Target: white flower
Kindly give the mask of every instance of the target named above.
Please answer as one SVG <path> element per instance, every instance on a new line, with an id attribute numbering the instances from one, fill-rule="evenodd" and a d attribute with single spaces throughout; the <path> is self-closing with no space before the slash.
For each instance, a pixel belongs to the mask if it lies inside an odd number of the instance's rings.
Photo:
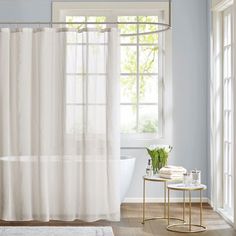
<path id="1" fill-rule="evenodd" d="M 150 145 L 148 149 L 152 151 L 156 149 L 163 149 L 167 152 L 169 152 L 173 149 L 172 148 L 170 145 Z"/>
<path id="2" fill-rule="evenodd" d="M 152 151 L 158 148 L 158 146 L 156 145 L 150 145 L 148 149 Z"/>

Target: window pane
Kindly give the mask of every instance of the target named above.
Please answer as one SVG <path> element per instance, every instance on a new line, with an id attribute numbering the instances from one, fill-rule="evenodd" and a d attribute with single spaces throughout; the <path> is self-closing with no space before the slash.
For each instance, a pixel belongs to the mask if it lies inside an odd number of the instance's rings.
<path id="1" fill-rule="evenodd" d="M 84 106 L 78 105 L 67 105 L 66 110 L 66 133 L 72 134 L 76 134 L 84 132 L 83 131 L 83 112 L 82 107 Z"/>
<path id="2" fill-rule="evenodd" d="M 228 127 L 229 129 L 228 124 L 228 112 L 225 112 L 224 117 L 224 140 L 227 141 L 228 141 Z"/>
<path id="3" fill-rule="evenodd" d="M 106 17 L 102 16 L 88 16 L 87 18 L 87 22 L 95 22 L 99 23 L 100 22 L 104 22 L 106 21 Z M 102 29 L 106 28 L 106 25 L 104 24 L 88 24 L 87 27 L 90 28 Z"/>
<path id="4" fill-rule="evenodd" d="M 224 175 L 224 204 L 227 205 L 228 203 L 228 192 L 229 194 L 228 187 L 228 176 L 226 175 Z"/>
<path id="5" fill-rule="evenodd" d="M 139 80 L 139 102 L 144 103 L 157 103 L 158 101 L 158 84 L 159 82 L 157 77 L 153 76 L 148 76 L 140 75 Z"/>
<path id="6" fill-rule="evenodd" d="M 82 77 L 78 76 L 67 76 L 66 85 L 66 103 L 82 103 L 83 101 L 83 82 Z"/>
<path id="7" fill-rule="evenodd" d="M 118 25 L 121 34 L 136 34 L 137 32 L 137 25 L 135 24 L 120 24 Z M 120 38 L 121 42 L 122 43 L 137 43 L 137 36 L 123 36 Z M 135 16 L 119 16 L 118 18 L 118 22 L 137 22 L 137 17 Z"/>
<path id="8" fill-rule="evenodd" d="M 157 73 L 158 71 L 158 47 L 156 46 L 140 46 L 139 59 L 139 67 L 140 73 Z"/>
<path id="9" fill-rule="evenodd" d="M 75 32 L 67 32 L 66 36 L 67 40 L 67 43 L 76 43 L 77 41 L 77 33 Z"/>
<path id="10" fill-rule="evenodd" d="M 142 44 L 142 43 L 149 44 L 154 44 L 158 43 L 158 34 L 154 33 L 156 34 L 144 35 L 140 35 L 139 38 L 139 43 Z M 158 30 L 158 26 L 157 25 L 153 25 L 141 24 L 139 26 L 139 32 L 141 33 L 146 32 L 150 32 Z M 138 18 L 139 22 L 158 22 L 158 17 L 156 16 L 139 16 Z"/>
<path id="11" fill-rule="evenodd" d="M 137 71 L 137 53 L 136 46 L 121 46 L 121 73 L 136 73 Z"/>
<path id="12" fill-rule="evenodd" d="M 231 67 L 232 63 L 231 60 L 232 62 L 231 58 L 232 60 L 231 46 L 230 46 L 227 51 L 227 58 L 228 56 L 227 60 L 227 64 L 228 62 L 227 67 L 228 73 L 227 77 L 231 77 L 232 76 L 231 73 L 231 69 L 232 71 Z"/>
<path id="13" fill-rule="evenodd" d="M 228 53 L 226 52 L 228 52 L 227 48 L 225 49 L 224 50 L 224 60 L 223 65 L 224 63 L 224 69 L 223 76 L 224 78 L 228 78 Z"/>
<path id="14" fill-rule="evenodd" d="M 227 27 L 228 25 L 227 29 L 227 32 L 228 44 L 231 44 L 231 30 L 232 32 L 231 23 L 231 16 L 232 18 L 231 14 L 228 14 L 228 22 Z"/>
<path id="15" fill-rule="evenodd" d="M 88 67 L 88 73 L 106 73 L 106 46 L 100 45 L 89 45 L 88 48 L 88 62 L 89 60 Z"/>
<path id="16" fill-rule="evenodd" d="M 91 76 L 88 76 L 88 81 L 87 85 L 88 93 L 87 95 L 88 103 L 99 104 L 105 104 L 106 102 L 106 77 L 104 76 L 95 75 Z"/>
<path id="17" fill-rule="evenodd" d="M 228 89 L 227 93 L 228 99 L 228 109 L 230 109 L 231 111 L 232 107 L 232 79 L 229 79 L 228 84 Z"/>
<path id="18" fill-rule="evenodd" d="M 223 169 L 224 173 L 226 173 L 228 172 L 228 143 L 226 143 L 228 142 L 224 143 L 224 171 Z"/>
<path id="19" fill-rule="evenodd" d="M 66 22 L 85 22 L 85 16 L 66 16 Z M 67 27 L 70 28 L 74 28 L 79 30 L 80 29 L 85 28 L 85 25 L 83 24 L 67 24 Z"/>
<path id="20" fill-rule="evenodd" d="M 66 61 L 67 73 L 82 73 L 83 69 L 83 64 L 82 60 L 83 56 L 82 46 L 76 45 L 68 45 L 67 48 L 67 56 Z"/>
<path id="21" fill-rule="evenodd" d="M 89 34 L 84 35 L 85 37 L 88 36 L 88 41 L 90 44 L 97 45 L 101 44 L 103 45 L 107 44 L 108 40 L 107 39 L 108 35 L 100 32 L 89 32 Z M 85 39 L 84 42 L 86 42 Z M 104 48 L 103 50 L 105 50 Z"/>
<path id="22" fill-rule="evenodd" d="M 233 129 L 232 122 L 232 112 L 229 112 L 228 117 L 228 141 L 231 142 L 232 142 L 232 136 L 233 132 L 232 134 Z"/>
<path id="23" fill-rule="evenodd" d="M 106 109 L 104 105 L 89 105 L 87 108 L 87 121 L 86 119 L 87 130 L 88 134 L 105 134 L 106 126 Z"/>
<path id="24" fill-rule="evenodd" d="M 223 95 L 224 97 L 223 96 L 224 104 L 224 109 L 228 109 L 228 80 L 224 80 L 224 90 Z"/>
<path id="25" fill-rule="evenodd" d="M 229 178 L 229 208 L 232 208 L 232 201 L 233 203 L 232 198 L 233 195 L 232 190 L 233 190 L 232 185 L 232 177 L 231 176 L 227 177 Z"/>
<path id="26" fill-rule="evenodd" d="M 228 20 L 227 16 L 224 16 L 224 46 L 228 45 L 228 30 L 227 32 L 228 26 L 227 28 L 228 24 L 227 20 Z"/>
<path id="27" fill-rule="evenodd" d="M 139 132 L 144 133 L 156 133 L 158 130 L 158 106 L 148 105 L 140 105 L 139 108 Z"/>
<path id="28" fill-rule="evenodd" d="M 121 105 L 121 132 L 124 133 L 132 133 L 136 132 L 136 127 L 137 127 L 136 123 L 136 119 L 137 113 L 136 105 Z"/>
<path id="29" fill-rule="evenodd" d="M 229 150 L 228 156 L 229 154 L 229 161 L 228 172 L 231 176 L 232 172 L 232 165 L 233 167 L 232 158 L 232 144 L 229 144 L 228 147 L 228 152 Z"/>
<path id="30" fill-rule="evenodd" d="M 137 99 L 137 90 L 136 85 L 137 87 L 136 79 L 137 81 L 136 76 L 121 76 L 120 83 L 120 97 L 121 103 L 136 103 Z"/>

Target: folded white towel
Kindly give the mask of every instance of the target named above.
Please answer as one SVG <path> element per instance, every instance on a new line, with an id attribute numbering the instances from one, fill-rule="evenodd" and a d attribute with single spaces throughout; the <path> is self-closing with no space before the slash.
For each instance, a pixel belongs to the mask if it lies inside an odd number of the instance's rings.
<path id="1" fill-rule="evenodd" d="M 183 175 L 170 175 L 160 174 L 158 175 L 162 178 L 169 179 L 173 179 L 182 180 L 183 179 Z"/>
<path id="2" fill-rule="evenodd" d="M 177 166 L 169 165 L 164 167 L 161 169 L 174 170 L 178 171 L 187 170 L 183 167 L 181 166 Z"/>
<path id="3" fill-rule="evenodd" d="M 168 166 L 161 168 L 159 172 L 159 173 L 168 174 L 178 174 L 178 173 L 182 174 L 187 172 L 188 171 L 184 168 L 180 166 Z"/>

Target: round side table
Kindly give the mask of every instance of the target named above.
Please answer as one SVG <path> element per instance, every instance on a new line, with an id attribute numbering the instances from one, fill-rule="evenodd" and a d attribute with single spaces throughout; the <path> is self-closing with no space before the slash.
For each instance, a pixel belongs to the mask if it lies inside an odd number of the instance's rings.
<path id="1" fill-rule="evenodd" d="M 202 185 L 197 186 L 193 185 L 187 186 L 183 184 L 172 184 L 167 186 L 168 192 L 168 223 L 167 230 L 175 232 L 186 233 L 191 233 L 202 232 L 206 230 L 206 225 L 205 227 L 202 223 L 202 191 L 207 189 L 206 185 L 200 184 Z M 178 191 L 182 191 L 183 193 L 183 219 L 185 222 L 185 192 L 187 191 L 189 194 L 189 221 L 188 223 L 170 224 L 170 218 L 171 220 L 170 213 L 170 192 L 171 190 Z M 192 221 L 192 208 L 191 193 L 194 191 L 199 191 L 200 193 L 200 224 L 193 224 Z M 187 227 L 186 230 L 182 230 L 177 228 L 180 227 Z M 192 229 L 192 227 L 199 228 L 197 229 Z"/>
<path id="2" fill-rule="evenodd" d="M 162 178 L 157 175 L 153 175 L 155 176 L 143 176 L 143 219 L 142 224 L 144 224 L 146 220 L 147 221 L 159 219 L 168 219 L 167 216 L 166 211 L 167 213 L 167 198 L 166 200 L 167 193 L 166 195 L 167 187 L 167 182 L 180 182 L 183 180 L 175 179 L 168 179 Z M 159 182 L 164 184 L 164 215 L 163 217 L 159 217 L 145 218 L 146 206 L 146 181 L 155 182 Z M 183 221 L 183 219 L 176 218 L 172 217 L 171 219 L 173 219 Z"/>

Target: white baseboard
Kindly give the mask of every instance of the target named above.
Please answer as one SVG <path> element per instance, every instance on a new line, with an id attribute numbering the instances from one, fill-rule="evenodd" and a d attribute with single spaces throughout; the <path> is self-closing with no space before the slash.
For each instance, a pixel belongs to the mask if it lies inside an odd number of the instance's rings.
<path id="1" fill-rule="evenodd" d="M 214 205 L 212 201 L 210 200 L 212 199 L 206 198 L 208 199 L 207 203 L 214 209 Z"/>
<path id="2" fill-rule="evenodd" d="M 141 203 L 143 202 L 143 198 L 124 198 L 126 199 L 122 202 L 125 203 Z M 164 203 L 164 198 L 146 198 L 146 203 Z M 175 203 L 179 203 L 183 202 L 183 198 L 181 197 L 179 198 L 170 198 L 170 202 Z M 203 197 L 202 199 L 203 203 L 207 203 L 211 202 L 207 197 Z M 199 202 L 199 198 L 198 197 L 194 198 L 194 197 L 190 200 L 195 203 L 195 202 Z M 188 202 L 188 198 L 186 196 L 186 202 Z"/>
<path id="3" fill-rule="evenodd" d="M 216 209 L 216 212 L 222 216 L 223 219 L 224 217 L 224 220 L 228 223 L 233 227 L 234 227 L 233 218 L 233 216 L 230 216 L 226 213 L 228 212 L 226 212 L 222 209 Z"/>

